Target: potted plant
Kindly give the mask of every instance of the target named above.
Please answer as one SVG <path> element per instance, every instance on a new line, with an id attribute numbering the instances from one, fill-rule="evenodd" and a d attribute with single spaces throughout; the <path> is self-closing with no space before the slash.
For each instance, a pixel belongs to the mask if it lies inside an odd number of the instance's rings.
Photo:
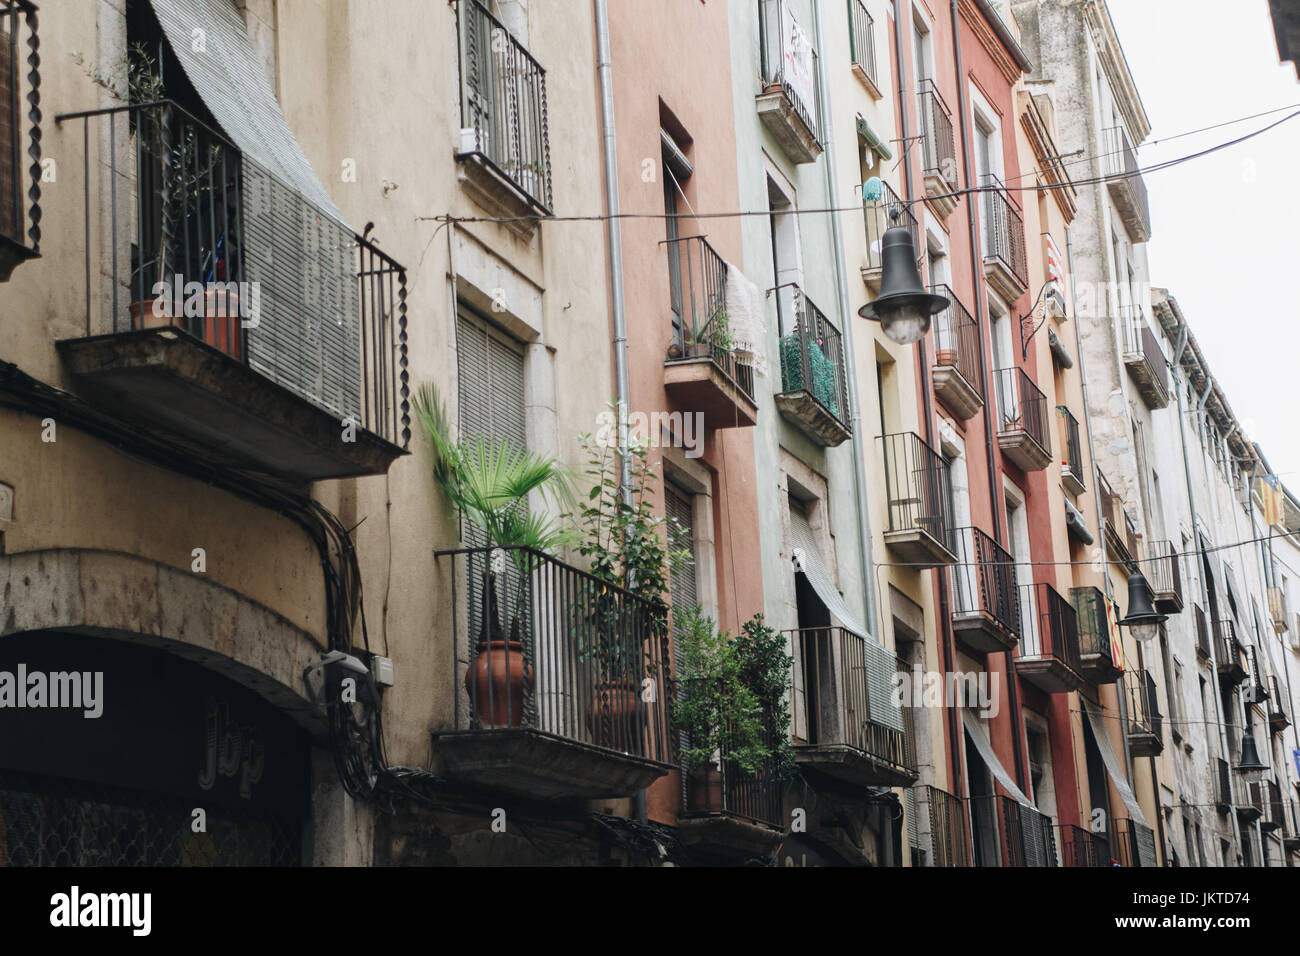
<path id="1" fill-rule="evenodd" d="M 666 519 L 657 514 L 653 498 L 656 479 L 646 440 L 630 442 L 631 494 L 625 499 L 620 486 L 617 456 L 613 448 L 584 434 L 580 439 L 589 456 L 585 473 L 592 485 L 582 509 L 569 515 L 581 532 L 576 550 L 589 561 L 592 576 L 619 589 L 595 592 L 577 625 L 578 659 L 591 668 L 592 699 L 587 711 L 588 725 L 597 743 L 626 751 L 634 748 L 640 732 L 636 717 L 643 705 L 639 695 L 643 681 L 649 678 L 663 686 L 662 675 L 650 673 L 644 642 L 657 641 L 666 648 L 668 631 L 668 562 L 690 557 L 669 549 L 663 527 Z M 637 600 L 627 600 L 624 591 Z"/>
<path id="2" fill-rule="evenodd" d="M 693 809 L 723 810 L 724 781 L 729 771 L 757 774 L 770 752 L 764 742 L 760 699 L 745 682 L 739 647 L 726 632 L 719 632 L 712 620 L 695 609 L 675 612 L 674 633 L 679 658 L 678 679 L 679 692 L 672 707 L 674 725 L 685 735 L 686 743 L 682 751 L 683 769 L 688 779 L 688 804 Z"/>
<path id="3" fill-rule="evenodd" d="M 481 530 L 490 547 L 504 549 L 490 554 L 486 567 L 478 568 L 480 592 L 484 605 L 475 654 L 464 678 L 479 727 L 521 726 L 526 702 L 531 698 L 533 675 L 520 617 L 521 594 L 515 594 L 508 637 L 501 623 L 498 589 L 510 561 L 521 590 L 534 566 L 534 552 L 547 553 L 562 546 L 572 536 L 569 530 L 528 511 L 527 498 L 533 491 L 563 503 L 571 499 L 569 475 L 556 459 L 531 453 L 503 439 L 492 441 L 482 437 L 453 439 L 445 410 L 435 387 L 427 383 L 419 389 L 412 405 L 431 442 L 434 482 L 472 525 Z"/>

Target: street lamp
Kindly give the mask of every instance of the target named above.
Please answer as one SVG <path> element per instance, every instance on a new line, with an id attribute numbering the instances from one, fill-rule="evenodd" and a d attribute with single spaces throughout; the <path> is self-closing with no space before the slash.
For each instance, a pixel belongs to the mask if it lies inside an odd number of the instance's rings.
<path id="1" fill-rule="evenodd" d="M 1260 759 L 1254 737 L 1250 730 L 1246 728 L 1243 732 L 1240 751 L 1241 757 L 1239 762 L 1234 769 L 1243 776 L 1244 781 L 1248 784 L 1261 781 L 1268 767 Z"/>
<path id="2" fill-rule="evenodd" d="M 910 344 L 923 338 L 931 326 L 931 317 L 950 306 L 946 297 L 928 292 L 922 285 L 912 235 L 908 229 L 896 225 L 886 230 L 881 243 L 882 276 L 880 294 L 874 301 L 863 306 L 858 313 L 863 318 L 881 323 L 883 331 L 891 340 L 900 344 Z"/>
<path id="3" fill-rule="evenodd" d="M 1158 633 L 1160 624 L 1167 620 L 1167 616 L 1156 611 L 1153 605 L 1149 584 L 1141 573 L 1135 573 L 1128 576 L 1128 592 L 1127 615 L 1118 623 L 1122 626 L 1127 627 L 1134 638 L 1140 642 L 1151 641 Z"/>

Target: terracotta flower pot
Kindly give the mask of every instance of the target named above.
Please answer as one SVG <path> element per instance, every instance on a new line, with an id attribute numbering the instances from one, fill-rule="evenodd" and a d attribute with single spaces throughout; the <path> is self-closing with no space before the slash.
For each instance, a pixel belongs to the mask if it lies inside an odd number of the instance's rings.
<path id="1" fill-rule="evenodd" d="M 237 295 L 222 289 L 209 289 L 204 292 L 203 341 L 238 360 L 242 360 L 242 326 Z M 177 316 L 170 315 L 171 302 L 164 302 L 166 311 L 161 315 L 154 314 L 154 299 L 134 301 L 129 307 L 132 329 L 146 329 L 170 326 L 192 327 L 197 317 Z"/>
<path id="2" fill-rule="evenodd" d="M 956 350 L 950 349 L 937 349 L 935 355 L 935 365 L 940 366 L 955 367 L 957 360 L 957 354 Z"/>
<path id="3" fill-rule="evenodd" d="M 636 684 L 626 680 L 606 680 L 595 683 L 593 698 L 587 712 L 587 723 L 597 745 L 626 752 L 634 749 L 633 744 L 639 737 L 637 713 L 640 703 Z"/>
<path id="4" fill-rule="evenodd" d="M 492 640 L 478 645 L 478 651 L 465 676 L 466 689 L 473 703 L 479 726 L 493 728 L 517 727 L 521 725 L 525 697 L 533 688 L 534 677 L 532 668 L 525 662 L 522 643 L 518 641 Z"/>

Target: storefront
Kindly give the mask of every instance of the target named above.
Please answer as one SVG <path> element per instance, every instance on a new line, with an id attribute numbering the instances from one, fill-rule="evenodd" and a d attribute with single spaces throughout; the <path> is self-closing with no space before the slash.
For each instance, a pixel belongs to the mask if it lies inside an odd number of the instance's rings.
<path id="1" fill-rule="evenodd" d="M 159 650 L 120 640 L 46 632 L 18 634 L 0 639 L 0 866 L 51 865 L 298 865 L 302 860 L 302 829 L 309 810 L 309 740 L 293 721 L 240 684 L 203 666 Z"/>

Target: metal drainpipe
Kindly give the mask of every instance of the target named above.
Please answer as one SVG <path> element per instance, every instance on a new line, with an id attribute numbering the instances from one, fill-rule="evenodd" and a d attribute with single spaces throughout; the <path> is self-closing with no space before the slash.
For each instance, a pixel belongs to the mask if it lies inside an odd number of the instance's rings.
<path id="1" fill-rule="evenodd" d="M 963 172 L 969 188 L 971 181 L 972 161 L 967 119 L 967 99 L 964 81 L 964 64 L 960 42 L 961 33 L 958 0 L 950 0 L 952 39 L 955 59 Z M 1022 790 L 1026 787 L 1026 769 L 1017 682 L 1012 651 L 1004 653 L 1007 677 L 1008 701 L 1013 716 L 1012 725 L 1017 781 Z M 999 475 L 993 451 L 994 435 L 991 410 L 986 400 L 982 409 L 986 437 L 985 446 L 988 471 L 988 483 L 995 541 L 1002 546 L 1006 543 L 999 507 Z M 984 317 L 988 316 L 987 301 L 983 285 L 983 271 L 980 250 L 975 194 L 970 194 L 966 197 L 971 260 L 977 308 Z M 993 380 L 984 346 L 984 337 L 981 333 L 979 340 L 981 359 L 987 380 Z M 996 381 L 987 393 L 990 397 L 996 395 Z"/>
<path id="2" fill-rule="evenodd" d="M 895 33 L 895 58 L 898 65 L 898 90 L 905 196 L 909 203 L 914 202 L 914 189 L 910 157 L 910 146 L 904 61 L 905 39 L 903 20 L 899 8 L 901 0 L 895 0 L 894 9 Z M 950 675 L 955 671 L 956 655 L 951 623 L 947 576 L 940 569 L 937 575 L 939 601 L 938 618 L 936 625 L 944 671 Z M 965 787 L 963 771 L 964 733 L 956 708 L 945 708 L 949 724 L 951 785 L 955 795 L 962 798 Z M 923 429 L 927 439 L 933 446 L 933 409 L 926 360 L 925 339 L 921 339 L 916 348 L 918 376 L 920 380 L 923 408 Z"/>
<path id="3" fill-rule="evenodd" d="M 1198 576 L 1202 600 L 1207 614 L 1211 611 L 1206 573 L 1200 545 L 1201 539 L 1185 429 L 1185 413 L 1183 401 L 1183 391 L 1178 385 L 1176 376 L 1181 366 L 1182 355 L 1187 345 L 1187 329 L 1185 324 L 1181 330 L 1174 360 L 1175 388 L 1178 405 L 1179 433 L 1184 465 L 1184 472 L 1193 532 L 1193 543 L 1197 551 Z M 1226 760 L 1231 756 L 1224 718 L 1224 711 L 1217 668 L 1217 650 L 1213 636 L 1213 623 L 1211 620 L 1208 638 L 1212 679 L 1210 683 L 1212 687 L 1221 757 Z M 1241 838 L 1238 822 L 1231 775 L 1233 771 L 1229 765 L 1229 784 L 1227 796 L 1230 806 L 1229 814 L 1238 855 L 1240 854 Z M 1213 780 L 1217 786 L 1217 769 Z M 1206 399 L 1210 389 L 1207 383 Z"/>
<path id="4" fill-rule="evenodd" d="M 617 159 L 608 10 L 606 0 L 593 0 L 595 12 L 599 83 L 601 99 L 601 119 L 603 138 L 605 198 L 608 217 L 606 223 L 609 248 L 609 275 L 611 290 L 613 329 L 614 333 L 612 345 L 615 366 L 618 431 L 618 446 L 620 457 L 620 491 L 624 504 L 633 505 L 631 462 L 628 452 L 628 408 L 630 400 L 627 330 L 624 291 L 619 197 L 617 174 Z M 647 821 L 647 794 L 644 788 L 636 793 L 636 813 L 642 822 Z"/>
<path id="5" fill-rule="evenodd" d="M 853 324 L 843 266 L 843 245 L 838 213 L 831 213 L 831 219 L 834 262 L 840 311 L 843 317 L 845 346 L 848 357 L 846 365 L 851 422 L 855 493 L 858 517 L 859 556 L 867 626 L 868 631 L 874 630 L 877 622 L 877 606 L 872 569 L 871 552 L 872 538 L 865 472 L 865 454 L 858 388 L 855 371 L 856 363 L 852 332 Z M 829 209 L 839 209 L 834 158 L 834 120 L 824 123 L 827 196 Z M 818 49 L 825 49 L 819 4 L 813 3 L 814 32 Z M 819 121 L 824 120 L 829 95 L 825 70 L 818 70 L 818 81 L 823 109 Z M 884 634 L 879 634 L 877 640 L 884 645 Z"/>

